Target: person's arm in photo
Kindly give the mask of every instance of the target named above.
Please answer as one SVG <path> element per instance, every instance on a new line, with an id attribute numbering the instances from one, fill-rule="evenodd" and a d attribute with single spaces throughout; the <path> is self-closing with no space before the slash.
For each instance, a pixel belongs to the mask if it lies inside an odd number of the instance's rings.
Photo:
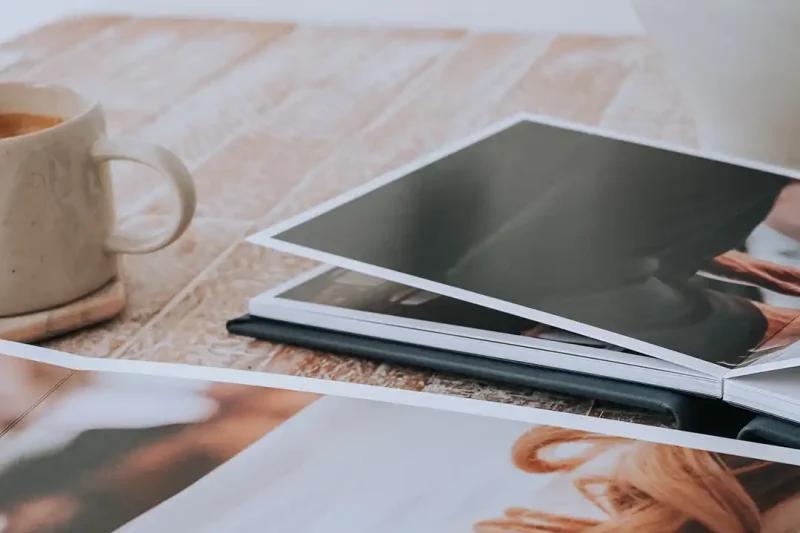
<path id="1" fill-rule="evenodd" d="M 756 354 L 763 352 L 784 348 L 800 340 L 800 311 L 792 309 L 783 308 L 757 302 L 753 302 L 766 319 L 767 323 L 767 330 L 764 336 L 764 340 L 760 346 L 756 349 Z"/>
<path id="2" fill-rule="evenodd" d="M 713 259 L 711 263 L 704 269 L 708 273 L 751 284 L 781 294 L 793 296 L 800 296 L 800 269 L 794 267 L 782 265 L 752 257 L 745 253 L 733 250 L 721 255 Z"/>

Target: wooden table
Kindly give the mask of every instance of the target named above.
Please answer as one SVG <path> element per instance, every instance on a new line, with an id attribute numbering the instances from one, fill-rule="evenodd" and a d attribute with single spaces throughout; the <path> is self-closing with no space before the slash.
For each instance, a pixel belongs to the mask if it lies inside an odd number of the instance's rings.
<path id="1" fill-rule="evenodd" d="M 166 145 L 179 154 L 195 174 L 199 198 L 197 217 L 188 233 L 172 247 L 152 255 L 124 257 L 124 270 L 130 298 L 125 314 L 110 323 L 51 342 L 51 347 L 89 356 L 164 361 L 264 371 L 436 392 L 663 425 L 672 423 L 663 417 L 592 401 L 541 392 L 511 388 L 234 337 L 225 333 L 224 321 L 243 312 L 247 299 L 313 265 L 308 261 L 244 243 L 242 238 L 501 118 L 519 111 L 542 113 L 640 135 L 682 143 L 694 143 L 694 126 L 676 91 L 663 72 L 661 59 L 641 39 L 559 35 L 512 35 L 443 30 L 397 30 L 295 26 L 289 24 L 101 17 L 64 20 L 0 46 L 0 80 L 59 83 L 96 96 L 106 105 L 112 134 L 131 135 Z M 171 206 L 168 191 L 140 167 L 118 165 L 113 168 L 120 217 L 125 227 L 153 227 L 162 223 Z"/>

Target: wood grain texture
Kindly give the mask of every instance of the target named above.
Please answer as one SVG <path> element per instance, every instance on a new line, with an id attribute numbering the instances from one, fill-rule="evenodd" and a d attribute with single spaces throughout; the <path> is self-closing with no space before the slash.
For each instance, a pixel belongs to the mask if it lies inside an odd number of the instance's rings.
<path id="1" fill-rule="evenodd" d="M 540 391 L 523 390 L 229 336 L 224 330 L 224 321 L 244 311 L 246 299 L 313 266 L 312 262 L 242 243 L 243 236 L 304 210 L 505 116 L 522 111 L 546 114 L 625 132 L 689 144 L 694 143 L 694 125 L 678 94 L 663 71 L 661 59 L 642 40 L 563 35 L 515 35 L 455 31 L 334 28 L 229 21 L 99 17 L 64 20 L 0 46 L 0 79 L 67 84 L 97 97 L 108 110 L 110 131 L 165 144 L 183 158 L 197 179 L 199 210 L 190 231 L 172 247 L 151 255 L 124 258 L 129 304 L 120 317 L 104 325 L 47 343 L 53 347 L 90 356 L 156 360 L 267 371 L 464 396 L 668 426 L 665 417 Z M 144 169 L 130 165 L 115 165 L 112 172 L 122 227 L 153 227 L 163 223 L 171 207 L 169 191 Z"/>

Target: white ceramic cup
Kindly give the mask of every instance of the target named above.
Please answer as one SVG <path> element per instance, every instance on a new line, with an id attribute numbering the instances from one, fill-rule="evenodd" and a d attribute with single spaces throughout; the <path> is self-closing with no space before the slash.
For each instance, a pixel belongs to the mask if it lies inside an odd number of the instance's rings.
<path id="1" fill-rule="evenodd" d="M 800 29 L 800 3 L 795 0 L 633 0 L 633 6 L 647 34 L 664 55 L 669 69 L 674 76 L 695 117 L 701 146 L 712 151 L 785 167 L 800 168 Z"/>
<path id="2" fill-rule="evenodd" d="M 55 307 L 83 297 L 102 287 L 117 275 L 117 254 L 136 254 L 153 252 L 167 246 L 183 234 L 193 218 L 196 202 L 194 183 L 189 172 L 176 156 L 162 147 L 131 140 L 116 140 L 107 138 L 102 106 L 62 87 L 7 83 L 0 85 L 0 113 L 22 113 L 60 117 L 64 121 L 53 127 L 27 134 L 0 139 L 0 316 L 17 315 Z M 108 163 L 114 160 L 125 160 L 143 164 L 157 171 L 172 187 L 178 200 L 178 208 L 167 227 L 151 235 L 123 235 L 115 231 L 115 214 Z"/>

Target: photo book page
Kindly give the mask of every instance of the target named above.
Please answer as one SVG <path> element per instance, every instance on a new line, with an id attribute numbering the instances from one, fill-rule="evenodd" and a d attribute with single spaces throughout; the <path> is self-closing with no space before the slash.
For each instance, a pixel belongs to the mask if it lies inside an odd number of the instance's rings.
<path id="1" fill-rule="evenodd" d="M 249 238 L 252 242 L 517 316 L 719 376 L 736 367 L 799 357 L 800 321 L 800 182 L 778 169 L 625 138 L 579 126 L 531 117 L 516 117 L 285 222 Z"/>
<path id="2" fill-rule="evenodd" d="M 507 339 L 511 337 L 537 339 L 614 351 L 634 353 L 628 350 L 594 339 L 496 310 L 354 271 L 323 265 L 269 292 L 268 296 L 280 301 L 312 305 L 308 308 L 321 312 L 333 308 L 344 311 L 351 311 L 348 315 L 364 319 L 382 321 L 394 325 L 411 327 L 424 324 L 431 328 L 444 325 L 458 328 L 444 330 L 488 334 L 489 339 Z M 503 336 L 491 336 L 492 332 Z"/>
<path id="3" fill-rule="evenodd" d="M 451 354 L 465 357 L 463 371 L 474 373 L 473 377 L 482 378 L 482 368 L 497 361 L 513 364 L 516 370 L 508 369 L 518 375 L 546 368 L 562 373 L 576 373 L 604 380 L 604 385 L 612 389 L 622 382 L 651 386 L 717 398 L 722 398 L 723 380 L 682 366 L 514 315 L 343 268 L 320 265 L 248 300 L 248 320 L 256 324 L 293 324 L 312 329 L 311 337 L 344 334 L 354 343 L 362 345 L 361 339 L 376 339 L 401 352 L 419 347 L 429 350 L 435 361 L 447 361 Z M 402 355 L 398 363 L 421 364 L 411 356 Z M 282 340 L 303 344 L 308 338 L 305 334 L 299 339 Z M 380 358 L 384 355 L 376 351 L 375 356 Z"/>
<path id="4" fill-rule="evenodd" d="M 290 533 L 375 533 L 522 533 L 611 531 L 641 533 L 757 531 L 791 533 L 800 519 L 800 451 L 589 417 L 409 391 L 234 370 L 132 361 L 84 358 L 11 342 L 0 342 L 0 375 L 15 375 L 14 387 L 0 389 L 0 413 L 9 423 L 0 438 L 0 531 L 11 533 L 142 533 L 188 531 L 199 533 L 275 531 Z M 45 398 L 31 407 L 24 398 Z M 57 387 L 48 380 L 61 373 Z"/>

